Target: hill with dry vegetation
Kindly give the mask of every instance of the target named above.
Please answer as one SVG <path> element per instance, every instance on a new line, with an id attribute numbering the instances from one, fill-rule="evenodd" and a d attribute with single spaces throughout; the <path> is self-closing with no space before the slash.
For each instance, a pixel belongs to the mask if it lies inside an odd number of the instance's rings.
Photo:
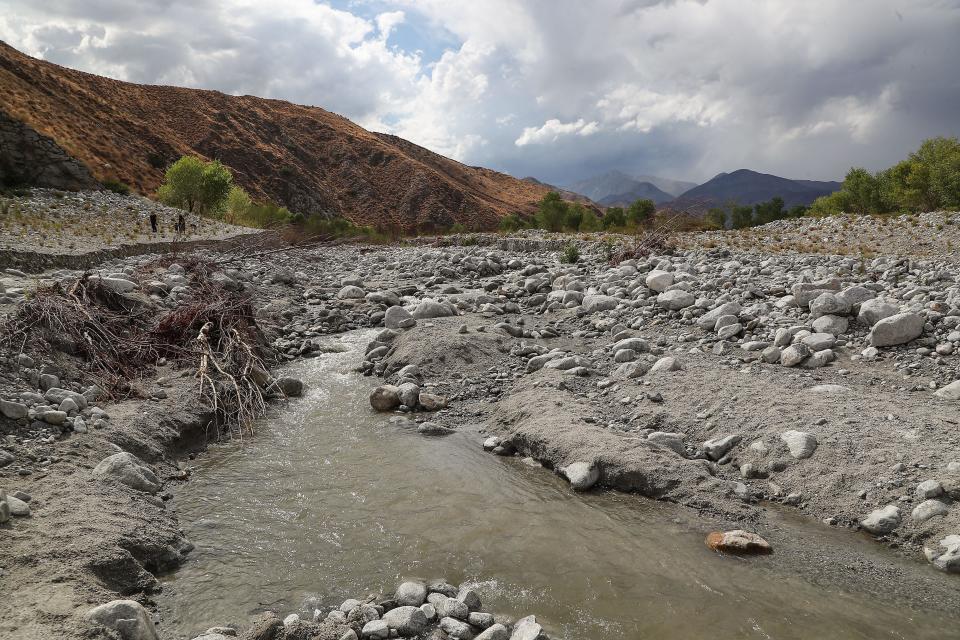
<path id="1" fill-rule="evenodd" d="M 457 223 L 469 228 L 492 227 L 501 217 L 513 213 L 531 213 L 548 188 L 491 170 L 464 165 L 394 136 L 372 133 L 345 118 L 324 109 L 251 96 L 234 96 L 215 91 L 127 83 L 74 70 L 29 57 L 0 41 L 0 113 L 49 139 L 89 170 L 98 181 L 117 180 L 144 194 L 152 193 L 160 183 L 166 166 L 187 153 L 221 161 L 233 171 L 236 181 L 256 199 L 269 200 L 305 214 L 344 217 L 356 223 L 406 229 L 439 227 Z"/>

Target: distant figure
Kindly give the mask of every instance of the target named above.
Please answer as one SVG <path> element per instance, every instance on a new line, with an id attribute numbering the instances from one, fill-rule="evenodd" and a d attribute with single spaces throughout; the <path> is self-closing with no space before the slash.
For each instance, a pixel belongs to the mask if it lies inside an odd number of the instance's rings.
<path id="1" fill-rule="evenodd" d="M 153 233 L 157 233 L 158 229 L 158 225 L 157 216 L 155 213 L 150 213 L 150 220 L 151 228 Z"/>
<path id="2" fill-rule="evenodd" d="M 186 232 L 186 224 L 185 219 L 182 213 L 178 215 L 177 228 L 177 232 L 183 236 Z"/>

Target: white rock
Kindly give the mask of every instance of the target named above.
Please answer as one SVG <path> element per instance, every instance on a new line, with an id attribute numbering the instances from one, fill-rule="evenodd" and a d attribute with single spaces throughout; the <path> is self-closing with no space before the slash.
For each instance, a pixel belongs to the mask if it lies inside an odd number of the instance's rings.
<path id="1" fill-rule="evenodd" d="M 151 616 L 147 610 L 137 602 L 132 600 L 115 600 L 94 608 L 85 615 L 90 621 L 118 632 L 122 640 L 160 640 Z"/>
<path id="2" fill-rule="evenodd" d="M 916 506 L 913 510 L 911 514 L 912 519 L 917 522 L 924 522 L 936 516 L 948 515 L 949 511 L 948 507 L 942 502 L 938 500 L 929 499 Z"/>
<path id="3" fill-rule="evenodd" d="M 871 345 L 879 347 L 904 344 L 920 336 L 923 332 L 924 318 L 915 313 L 908 312 L 895 315 L 880 320 L 874 325 L 869 337 Z"/>
<path id="4" fill-rule="evenodd" d="M 583 461 L 578 461 L 560 469 L 561 473 L 568 479 L 572 488 L 577 491 L 583 491 L 588 489 L 595 485 L 600 479 L 600 472 L 596 465 Z"/>
<path id="5" fill-rule="evenodd" d="M 901 516 L 900 509 L 894 505 L 888 505 L 882 508 L 877 509 L 861 520 L 861 526 L 867 531 L 876 535 L 883 535 L 891 532 L 898 527 L 901 521 Z"/>
<path id="6" fill-rule="evenodd" d="M 647 276 L 645 280 L 646 286 L 650 289 L 657 292 L 663 292 L 674 283 L 674 275 L 670 272 L 659 270 L 652 270 Z"/>
<path id="7" fill-rule="evenodd" d="M 814 435 L 809 433 L 794 430 L 790 430 L 781 434 L 780 439 L 786 443 L 792 457 L 799 459 L 805 459 L 811 457 L 815 451 L 818 445 L 817 441 Z"/>

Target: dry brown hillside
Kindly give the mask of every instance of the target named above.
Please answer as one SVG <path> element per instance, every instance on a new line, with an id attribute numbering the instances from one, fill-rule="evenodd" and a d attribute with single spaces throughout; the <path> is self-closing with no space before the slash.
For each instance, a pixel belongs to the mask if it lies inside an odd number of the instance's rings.
<path id="1" fill-rule="evenodd" d="M 214 91 L 126 83 L 74 70 L 29 57 L 0 42 L 0 111 L 49 138 L 86 166 L 97 180 L 117 179 L 148 195 L 160 184 L 165 167 L 185 153 L 219 159 L 232 169 L 238 182 L 256 198 L 273 200 L 301 213 L 343 216 L 359 223 L 410 228 L 458 222 L 470 227 L 493 225 L 500 216 L 516 212 L 531 212 L 547 188 L 491 170 L 463 165 L 394 136 L 372 133 L 342 117 L 322 109 L 250 96 L 233 96 Z"/>

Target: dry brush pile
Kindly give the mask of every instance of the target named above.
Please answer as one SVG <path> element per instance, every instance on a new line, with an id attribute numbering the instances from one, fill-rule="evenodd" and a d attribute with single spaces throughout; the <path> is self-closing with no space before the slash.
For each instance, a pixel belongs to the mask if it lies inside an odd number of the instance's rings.
<path id="1" fill-rule="evenodd" d="M 86 273 L 69 284 L 56 283 L 39 289 L 0 324 L 0 345 L 10 353 L 49 353 L 55 350 L 73 356 L 79 370 L 113 399 L 144 397 L 143 387 L 156 375 L 157 366 L 165 360 L 195 369 L 199 394 L 212 410 L 220 427 L 230 429 L 236 436 L 252 429 L 252 421 L 264 413 L 268 395 L 277 394 L 267 370 L 275 355 L 257 323 L 250 297 L 246 293 L 228 290 L 209 278 L 217 269 L 217 264 L 200 259 L 180 260 L 191 276 L 189 291 L 172 309 L 163 308 L 146 295 L 119 293 L 94 274 Z M 159 261 L 140 268 L 145 271 L 162 266 Z"/>

